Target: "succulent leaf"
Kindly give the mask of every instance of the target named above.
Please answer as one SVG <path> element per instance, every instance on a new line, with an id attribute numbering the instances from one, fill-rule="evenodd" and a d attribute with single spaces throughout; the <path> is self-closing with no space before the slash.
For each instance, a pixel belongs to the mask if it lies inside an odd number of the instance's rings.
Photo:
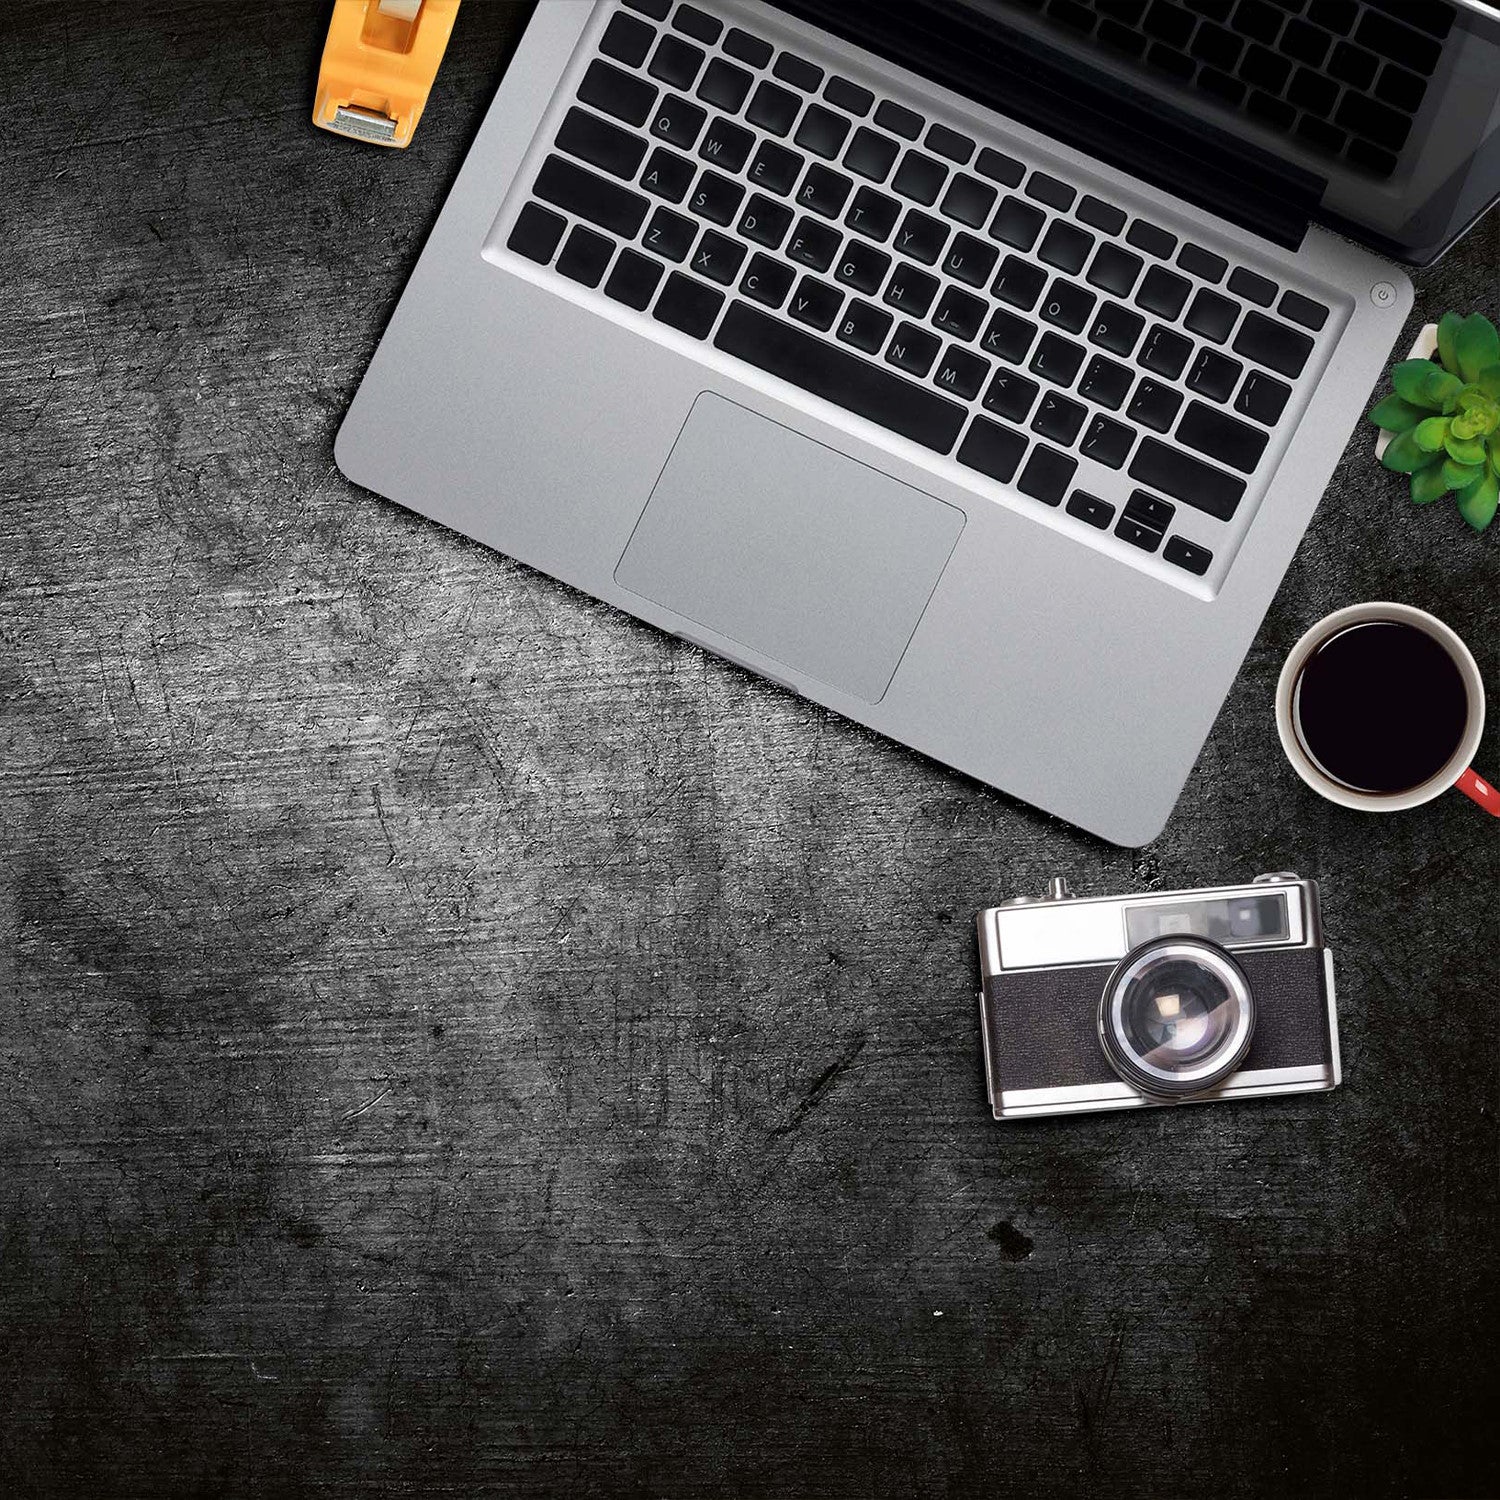
<path id="1" fill-rule="evenodd" d="M 1458 508 L 1469 525 L 1480 532 L 1486 529 L 1494 518 L 1500 496 L 1500 476 L 1492 469 L 1486 469 L 1479 478 L 1459 492 Z"/>
<path id="2" fill-rule="evenodd" d="M 1448 457 L 1455 462 L 1462 465 L 1482 465 L 1485 459 L 1485 446 L 1483 441 L 1477 438 L 1459 439 L 1450 430 L 1445 446 Z"/>
<path id="3" fill-rule="evenodd" d="M 1448 486 L 1443 477 L 1443 463 L 1432 463 L 1412 473 L 1410 488 L 1413 502 L 1420 505 L 1433 502 L 1448 492 Z"/>
<path id="4" fill-rule="evenodd" d="M 1455 375 L 1428 361 L 1428 372 L 1424 379 L 1423 386 L 1424 399 L 1429 406 L 1446 414 L 1453 411 L 1464 388 L 1464 383 Z"/>
<path id="5" fill-rule="evenodd" d="M 1457 362 L 1457 372 L 1466 383 L 1476 381 L 1481 373 L 1500 361 L 1500 334 L 1493 323 L 1482 314 L 1474 313 L 1464 320 L 1454 335 L 1453 344 Z"/>
<path id="6" fill-rule="evenodd" d="M 1438 353 L 1443 366 L 1451 371 L 1458 368 L 1456 349 L 1456 336 L 1464 320 L 1461 314 L 1450 311 L 1443 314 L 1439 321 L 1437 329 Z"/>
<path id="7" fill-rule="evenodd" d="M 1417 443 L 1413 429 L 1395 435 L 1382 456 L 1381 463 L 1390 470 L 1409 474 L 1433 461 L 1433 456 L 1422 449 Z"/>
<path id="8" fill-rule="evenodd" d="M 1500 402 L 1500 364 L 1496 364 L 1481 372 L 1474 383 L 1481 391 L 1493 401 Z"/>
<path id="9" fill-rule="evenodd" d="M 1423 421 L 1430 414 L 1425 409 L 1414 405 L 1394 393 L 1382 399 L 1369 413 L 1369 419 L 1378 427 L 1394 433 L 1405 431 Z"/>
<path id="10" fill-rule="evenodd" d="M 1453 423 L 1460 419 L 1434 416 L 1421 421 L 1413 430 L 1416 443 L 1427 453 L 1437 453 L 1445 448 Z"/>
<path id="11" fill-rule="evenodd" d="M 1436 409 L 1436 404 L 1428 399 L 1426 392 L 1428 375 L 1436 368 L 1430 360 L 1413 359 L 1400 362 L 1392 369 L 1392 385 L 1397 395 L 1411 404 L 1429 411 Z"/>
<path id="12" fill-rule="evenodd" d="M 1457 462 L 1450 457 L 1441 462 L 1440 469 L 1446 489 L 1461 490 L 1482 476 L 1486 469 L 1480 465 L 1470 465 Z"/>

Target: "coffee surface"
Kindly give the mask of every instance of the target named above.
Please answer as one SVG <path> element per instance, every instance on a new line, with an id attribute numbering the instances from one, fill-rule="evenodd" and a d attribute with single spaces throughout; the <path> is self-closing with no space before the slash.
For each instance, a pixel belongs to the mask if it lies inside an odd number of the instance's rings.
<path id="1" fill-rule="evenodd" d="M 1297 735 L 1308 754 L 1328 777 L 1351 790 L 1391 796 L 1420 786 L 1440 772 L 1461 743 L 1468 717 L 1468 694 L 1460 670 L 1443 645 L 1418 627 L 1395 621 L 1369 621 L 1339 631 L 1318 647 L 1303 667 L 1294 693 L 1293 714 Z"/>

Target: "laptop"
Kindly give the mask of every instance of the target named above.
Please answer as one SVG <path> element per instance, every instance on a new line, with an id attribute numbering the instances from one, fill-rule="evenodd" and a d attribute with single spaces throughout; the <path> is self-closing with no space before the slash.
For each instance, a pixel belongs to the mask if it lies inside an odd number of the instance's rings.
<path id="1" fill-rule="evenodd" d="M 337 464 L 353 481 L 1003 791 L 1124 846 L 1160 832 L 1409 311 L 1413 292 L 1399 265 L 1430 262 L 1490 204 L 1500 183 L 1500 23 L 1491 11 L 1455 5 L 1337 0 L 875 0 L 853 7 L 826 0 L 540 0 L 336 440 Z"/>

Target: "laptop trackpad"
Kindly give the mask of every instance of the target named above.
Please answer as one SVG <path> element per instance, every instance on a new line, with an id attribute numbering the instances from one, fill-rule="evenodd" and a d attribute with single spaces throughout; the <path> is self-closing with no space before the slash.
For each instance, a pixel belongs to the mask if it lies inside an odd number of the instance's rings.
<path id="1" fill-rule="evenodd" d="M 616 582 L 644 598 L 835 689 L 873 704 L 883 696 L 966 520 L 963 511 L 710 392 L 699 396 L 615 571 Z"/>

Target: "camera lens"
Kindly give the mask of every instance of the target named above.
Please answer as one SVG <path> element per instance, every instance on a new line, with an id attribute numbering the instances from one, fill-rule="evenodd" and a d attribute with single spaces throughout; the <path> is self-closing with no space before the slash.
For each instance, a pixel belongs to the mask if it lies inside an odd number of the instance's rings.
<path id="1" fill-rule="evenodd" d="M 1254 1025 L 1253 997 L 1242 969 L 1224 949 L 1206 939 L 1173 936 L 1142 944 L 1126 956 L 1111 975 L 1101 998 L 1098 1021 L 1101 1042 L 1109 1062 L 1127 1083 L 1152 1094 L 1171 1097 L 1195 1094 L 1218 1085 L 1238 1067 L 1249 1047 Z"/>

